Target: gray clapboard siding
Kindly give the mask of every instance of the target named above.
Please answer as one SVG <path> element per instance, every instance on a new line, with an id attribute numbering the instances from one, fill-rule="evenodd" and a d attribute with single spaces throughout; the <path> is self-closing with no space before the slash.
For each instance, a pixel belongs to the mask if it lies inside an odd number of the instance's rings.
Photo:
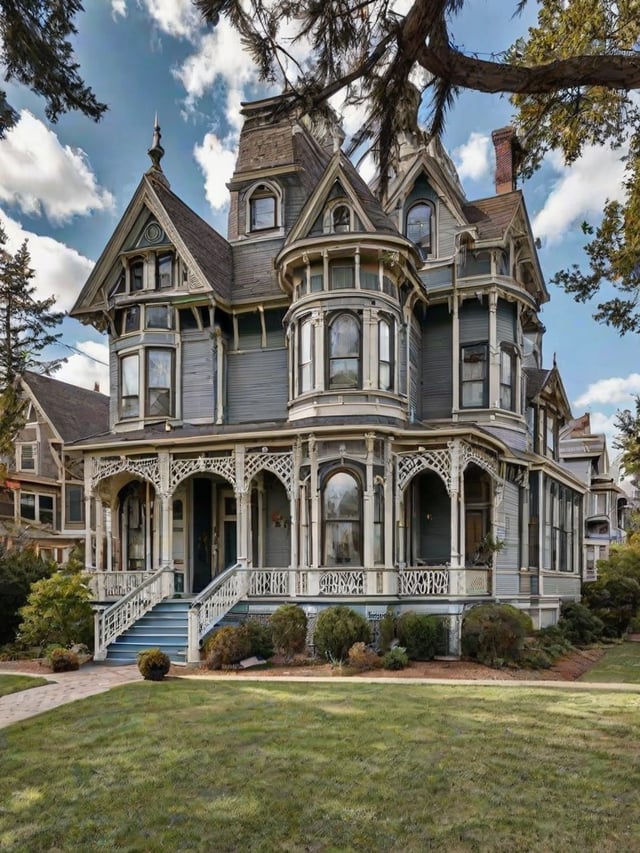
<path id="1" fill-rule="evenodd" d="M 497 324 L 497 337 L 498 343 L 516 343 L 516 304 L 507 302 L 499 298 L 497 306 L 496 320 Z"/>
<path id="2" fill-rule="evenodd" d="M 459 316 L 460 343 L 480 342 L 488 340 L 488 308 L 484 297 L 481 303 L 477 298 L 464 301 L 460 307 Z"/>
<path id="3" fill-rule="evenodd" d="M 437 206 L 436 222 L 436 226 L 438 250 L 438 257 L 444 257 L 451 256 L 454 251 L 458 223 L 450 210 L 441 199 Z"/>
<path id="4" fill-rule="evenodd" d="M 227 364 L 227 422 L 232 423 L 251 423 L 264 420 L 284 420 L 287 416 L 288 390 L 288 377 L 287 350 L 283 348 L 248 352 L 228 353 Z"/>
<path id="5" fill-rule="evenodd" d="M 498 511 L 498 519 L 501 524 L 504 519 L 505 534 L 500 536 L 505 543 L 504 548 L 496 554 L 496 568 L 501 569 L 512 569 L 517 580 L 520 560 L 519 547 L 519 530 L 520 522 L 519 501 L 520 489 L 515 483 L 505 482 L 504 486 L 502 507 Z"/>
<path id="6" fill-rule="evenodd" d="M 208 333 L 204 337 L 202 332 L 198 331 L 192 333 L 184 332 L 182 336 L 182 418 L 186 421 L 207 418 L 213 421 L 215 414 L 215 378 L 216 364 L 214 342 Z"/>
<path id="7" fill-rule="evenodd" d="M 580 589 L 581 581 L 578 575 L 566 573 L 556 573 L 552 574 L 545 574 L 542 579 L 544 595 L 557 595 L 565 597 L 576 596 L 580 596 Z"/>
<path id="8" fill-rule="evenodd" d="M 119 359 L 112 353 L 110 358 L 109 375 L 109 404 L 110 428 L 118 421 L 119 417 L 118 406 L 119 396 Z"/>
<path id="9" fill-rule="evenodd" d="M 399 386 L 399 393 L 409 395 L 407 384 L 407 357 L 406 338 L 407 332 L 404 323 L 398 330 L 398 364 Z"/>
<path id="10" fill-rule="evenodd" d="M 421 362 L 422 334 L 417 319 L 412 315 L 409 333 L 409 384 L 408 388 L 409 406 L 409 410 L 414 419 L 421 419 L 420 383 L 421 381 Z"/>
<path id="11" fill-rule="evenodd" d="M 291 528 L 290 523 L 277 522 L 273 519 L 280 519 L 288 520 L 290 515 L 290 506 L 284 487 L 276 477 L 265 475 L 265 484 L 268 489 L 266 493 L 266 523 L 265 528 L 266 534 L 265 559 L 267 567 L 278 568 L 288 567 L 290 563 L 290 540 Z"/>
<path id="12" fill-rule="evenodd" d="M 447 418 L 451 416 L 452 402 L 452 320 L 446 305 L 438 305 L 428 309 L 422 333 L 422 368 L 421 413 L 422 419 L 437 418 Z"/>
<path id="13" fill-rule="evenodd" d="M 509 595 L 519 595 L 520 587 L 519 575 L 516 573 L 503 573 L 497 570 L 495 579 L 496 595 L 498 596 Z"/>

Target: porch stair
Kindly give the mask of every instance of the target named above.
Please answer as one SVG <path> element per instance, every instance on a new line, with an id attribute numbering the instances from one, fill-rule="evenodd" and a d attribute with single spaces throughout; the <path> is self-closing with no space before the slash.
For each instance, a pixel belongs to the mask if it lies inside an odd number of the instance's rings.
<path id="1" fill-rule="evenodd" d="M 169 656 L 172 661 L 184 663 L 187 657 L 188 629 L 188 613 L 191 602 L 188 598 L 172 599 L 163 600 L 146 613 L 133 625 L 107 647 L 107 663 L 118 664 L 136 663 L 138 652 L 153 647 L 158 647 Z"/>

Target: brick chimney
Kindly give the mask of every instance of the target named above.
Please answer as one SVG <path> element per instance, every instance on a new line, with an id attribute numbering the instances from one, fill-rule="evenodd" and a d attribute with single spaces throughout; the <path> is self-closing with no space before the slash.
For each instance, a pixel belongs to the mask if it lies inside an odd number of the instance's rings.
<path id="1" fill-rule="evenodd" d="M 494 145 L 496 162 L 495 179 L 495 188 L 497 195 L 513 191 L 515 187 L 515 149 L 517 143 L 514 128 L 509 126 L 492 131 L 492 140 Z"/>

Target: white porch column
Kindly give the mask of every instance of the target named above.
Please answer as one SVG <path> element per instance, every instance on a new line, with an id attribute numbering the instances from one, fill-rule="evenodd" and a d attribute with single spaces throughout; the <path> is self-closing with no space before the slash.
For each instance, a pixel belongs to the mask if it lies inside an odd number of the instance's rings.
<path id="1" fill-rule="evenodd" d="M 96 567 L 96 571 L 100 572 L 104 571 L 103 558 L 104 534 L 104 509 L 102 501 L 100 497 L 96 495 L 95 503 L 96 531 L 96 558 L 95 563 Z"/>
<path id="2" fill-rule="evenodd" d="M 295 597 L 297 590 L 296 580 L 299 563 L 299 554 L 300 530 L 299 520 L 301 516 L 299 512 L 300 490 L 299 486 L 301 457 L 301 442 L 298 438 L 292 450 L 292 469 L 289 489 L 290 511 L 290 562 L 289 585 L 289 594 Z"/>
<path id="3" fill-rule="evenodd" d="M 170 480 L 170 455 L 169 451 L 159 451 L 158 456 L 159 461 L 160 487 L 161 517 L 160 544 L 160 564 L 163 566 L 169 566 L 172 562 L 173 549 L 172 544 L 172 497 L 169 484 Z"/>
<path id="4" fill-rule="evenodd" d="M 237 522 L 237 560 L 246 564 L 248 549 L 248 491 L 245 487 L 245 448 L 241 445 L 236 445 L 235 450 Z"/>
<path id="5" fill-rule="evenodd" d="M 107 571 L 112 571 L 115 569 L 113 559 L 113 532 L 112 507 L 110 502 L 106 509 L 105 525 L 106 539 L 106 565 Z"/>
<path id="6" fill-rule="evenodd" d="M 460 523 L 461 512 L 464 519 L 464 505 L 460 501 L 460 491 L 462 476 L 460 468 L 460 458 L 461 450 L 459 440 L 454 440 L 449 444 L 450 454 L 450 486 L 451 526 L 450 530 L 451 542 L 451 547 L 449 581 L 449 594 L 458 595 L 464 593 L 464 552 L 461 547 L 464 537 L 461 530 L 464 525 Z"/>
<path id="7" fill-rule="evenodd" d="M 320 519 L 318 462 L 315 437 L 310 434 L 309 439 L 310 477 L 311 519 L 311 567 L 316 570 L 320 564 Z"/>
<path id="8" fill-rule="evenodd" d="M 368 432 L 365 436 L 366 444 L 366 482 L 363 497 L 363 526 L 364 530 L 363 555 L 363 563 L 366 570 L 366 589 L 368 594 L 376 594 L 376 574 L 374 570 L 374 493 L 373 470 L 374 448 L 374 434 Z"/>
<path id="9" fill-rule="evenodd" d="M 489 294 L 489 407 L 499 407 L 500 403 L 500 352 L 497 342 L 497 303 L 498 299 L 497 292 L 494 288 Z"/>
<path id="10" fill-rule="evenodd" d="M 91 517 L 92 485 L 91 471 L 93 464 L 93 457 L 86 457 L 84 463 L 84 501 L 85 523 L 85 568 L 88 572 L 94 568 L 92 557 L 92 540 Z"/>
<path id="11" fill-rule="evenodd" d="M 459 317 L 459 298 L 456 291 L 456 265 L 454 262 L 452 271 L 454 292 L 452 299 L 452 420 L 457 421 L 459 411 L 461 406 L 460 391 L 460 340 Z"/>
<path id="12" fill-rule="evenodd" d="M 397 590 L 397 580 L 396 573 L 391 571 L 394 566 L 394 506 L 393 502 L 394 488 L 394 475 L 392 451 L 392 439 L 386 439 L 384 445 L 384 463 L 385 467 L 384 490 L 384 561 L 385 571 L 383 577 L 383 593 L 388 594 L 395 594 Z"/>

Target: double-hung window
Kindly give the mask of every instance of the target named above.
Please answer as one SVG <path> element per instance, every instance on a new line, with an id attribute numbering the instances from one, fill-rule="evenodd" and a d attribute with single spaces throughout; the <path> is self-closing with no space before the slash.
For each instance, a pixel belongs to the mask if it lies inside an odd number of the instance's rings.
<path id="1" fill-rule="evenodd" d="M 314 384 L 314 361 L 313 357 L 314 337 L 314 328 L 312 318 L 306 318 L 301 323 L 299 329 L 299 393 L 304 393 L 313 390 Z"/>
<path id="2" fill-rule="evenodd" d="M 330 324 L 328 332 L 328 359 L 329 389 L 347 389 L 360 387 L 360 322 L 354 315 L 345 313 L 337 316 Z"/>
<path id="3" fill-rule="evenodd" d="M 171 416 L 173 412 L 173 351 L 166 349 L 147 348 L 146 353 L 146 377 L 147 381 L 146 402 L 146 417 L 161 416 Z"/>
<path id="4" fill-rule="evenodd" d="M 516 360 L 514 351 L 509 348 L 503 348 L 500 353 L 500 408 L 515 412 L 516 395 L 515 390 Z"/>
<path id="5" fill-rule="evenodd" d="M 122 418 L 137 417 L 140 415 L 139 376 L 139 365 L 140 359 L 138 353 L 133 353 L 122 357 L 120 364 L 120 381 L 121 391 L 120 414 Z"/>
<path id="6" fill-rule="evenodd" d="M 378 325 L 378 357 L 379 389 L 388 391 L 392 389 L 392 333 L 391 324 L 388 320 L 381 319 Z"/>
<path id="7" fill-rule="evenodd" d="M 470 346 L 463 346 L 461 352 L 461 402 L 463 408 L 481 408 L 487 405 L 488 390 L 487 349 L 487 345 L 483 343 Z"/>

